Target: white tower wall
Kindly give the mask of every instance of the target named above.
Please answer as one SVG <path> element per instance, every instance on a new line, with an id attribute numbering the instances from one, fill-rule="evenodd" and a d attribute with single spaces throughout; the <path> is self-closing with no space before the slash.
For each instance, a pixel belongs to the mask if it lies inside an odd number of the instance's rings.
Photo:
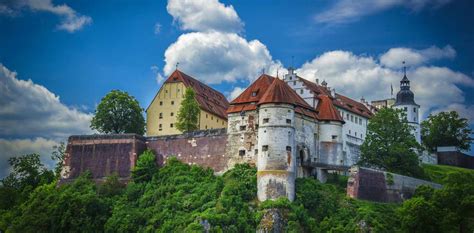
<path id="1" fill-rule="evenodd" d="M 258 200 L 263 201 L 270 199 L 272 200 L 286 196 L 291 202 L 295 197 L 295 130 L 294 126 L 295 122 L 294 111 L 294 107 L 290 105 L 285 105 L 265 104 L 260 106 L 259 111 L 258 146 L 257 176 L 258 194 Z"/>

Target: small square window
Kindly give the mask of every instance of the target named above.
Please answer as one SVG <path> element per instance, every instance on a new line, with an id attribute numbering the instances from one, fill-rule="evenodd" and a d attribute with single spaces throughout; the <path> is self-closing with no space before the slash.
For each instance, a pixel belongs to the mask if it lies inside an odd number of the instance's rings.
<path id="1" fill-rule="evenodd" d="M 286 123 L 288 124 L 291 124 L 291 119 L 286 119 Z"/>
<path id="2" fill-rule="evenodd" d="M 304 90 L 302 88 L 300 91 L 300 94 L 303 94 L 304 92 Z"/>
<path id="3" fill-rule="evenodd" d="M 162 124 L 159 124 L 159 129 L 163 128 L 162 127 Z"/>
<path id="4" fill-rule="evenodd" d="M 177 89 L 177 92 L 180 92 L 180 89 Z"/>
<path id="5" fill-rule="evenodd" d="M 254 154 L 258 154 L 258 149 L 255 149 L 254 152 Z"/>
<path id="6" fill-rule="evenodd" d="M 168 90 L 165 90 L 165 93 L 168 93 Z"/>
<path id="7" fill-rule="evenodd" d="M 208 129 L 208 126 L 206 124 L 205 129 Z"/>
<path id="8" fill-rule="evenodd" d="M 293 85 L 296 85 L 296 81 L 295 82 L 294 80 Z"/>
<path id="9" fill-rule="evenodd" d="M 171 122 L 170 127 L 173 128 L 173 123 L 172 124 Z"/>
<path id="10" fill-rule="evenodd" d="M 239 150 L 239 156 L 244 156 L 245 154 L 245 150 Z"/>
<path id="11" fill-rule="evenodd" d="M 219 119 L 217 119 L 217 124 L 219 121 Z"/>
<path id="12" fill-rule="evenodd" d="M 161 102 L 160 100 L 159 105 L 162 106 L 163 104 L 162 100 Z"/>
<path id="13" fill-rule="evenodd" d="M 413 112 L 416 112 L 416 108 L 413 108 Z"/>
<path id="14" fill-rule="evenodd" d="M 174 101 L 171 101 L 171 105 L 174 105 Z"/>
<path id="15" fill-rule="evenodd" d="M 163 117 L 163 113 L 159 113 L 159 119 L 162 119 Z"/>
<path id="16" fill-rule="evenodd" d="M 241 126 L 238 128 L 242 131 L 246 130 L 246 126 L 244 125 L 245 126 Z"/>
<path id="17" fill-rule="evenodd" d="M 332 135 L 332 139 L 334 140 L 337 139 L 337 135 Z"/>
<path id="18" fill-rule="evenodd" d="M 213 116 L 211 116 L 211 120 L 213 120 Z"/>
<path id="19" fill-rule="evenodd" d="M 258 91 L 254 91 L 253 93 L 252 91 L 252 97 L 253 97 L 257 96 Z"/>
<path id="20" fill-rule="evenodd" d="M 263 123 L 268 123 L 269 122 L 269 118 L 264 118 L 263 121 Z"/>
<path id="21" fill-rule="evenodd" d="M 174 113 L 172 112 L 171 111 L 170 116 L 174 116 Z"/>
<path id="22" fill-rule="evenodd" d="M 262 151 L 268 151 L 268 145 L 263 145 L 262 147 Z"/>
<path id="23" fill-rule="evenodd" d="M 404 107 L 404 111 L 407 111 L 407 107 Z"/>
<path id="24" fill-rule="evenodd" d="M 206 120 L 208 118 L 208 114 L 206 114 Z"/>
<path id="25" fill-rule="evenodd" d="M 291 152 L 291 146 L 287 146 L 286 149 L 287 152 Z"/>

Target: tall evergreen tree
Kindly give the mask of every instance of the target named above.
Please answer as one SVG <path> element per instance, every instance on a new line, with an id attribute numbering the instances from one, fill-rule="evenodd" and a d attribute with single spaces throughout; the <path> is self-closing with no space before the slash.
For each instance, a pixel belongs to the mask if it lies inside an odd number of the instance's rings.
<path id="1" fill-rule="evenodd" d="M 185 95 L 180 107 L 177 118 L 176 128 L 182 132 L 188 132 L 199 129 L 199 124 L 198 126 L 199 119 L 199 115 L 200 111 L 198 103 L 195 98 L 195 94 L 194 90 L 190 88 L 186 88 Z"/>
<path id="2" fill-rule="evenodd" d="M 422 171 L 418 158 L 417 151 L 420 147 L 415 138 L 411 133 L 411 128 L 408 124 L 403 112 L 400 110 L 389 108 L 383 108 L 372 118 L 369 121 L 367 128 L 367 135 L 364 142 L 361 147 L 361 158 L 359 162 L 360 165 L 382 169 L 391 172 L 412 176 L 422 176 Z"/>
<path id="3" fill-rule="evenodd" d="M 464 118 L 460 118 L 456 111 L 452 111 L 450 112 L 441 112 L 436 115 L 430 115 L 426 120 L 422 122 L 421 127 L 422 142 L 426 149 L 431 152 L 435 152 L 438 146 L 455 146 L 465 150 L 469 150 L 471 141 L 470 134 L 474 133 L 469 127 L 468 120 Z"/>

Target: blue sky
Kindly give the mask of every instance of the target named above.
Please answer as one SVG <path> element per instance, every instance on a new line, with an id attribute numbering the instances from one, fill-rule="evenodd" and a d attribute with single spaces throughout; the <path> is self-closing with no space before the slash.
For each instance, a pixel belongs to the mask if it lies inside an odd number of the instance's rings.
<path id="1" fill-rule="evenodd" d="M 4 152 L 1 157 L 9 157 L 11 153 L 23 153 L 34 149 L 46 153 L 48 147 L 74 133 L 89 133 L 88 122 L 96 105 L 104 95 L 112 89 L 125 90 L 137 98 L 145 109 L 158 89 L 163 78 L 173 70 L 177 61 L 181 70 L 213 86 L 230 98 L 236 95 L 264 69 L 273 75 L 286 72 L 283 68 L 293 65 L 303 77 L 311 80 L 324 79 L 339 92 L 356 99 L 363 96 L 370 100 L 389 97 L 390 83 L 397 89 L 401 73 L 401 61 L 406 60 L 409 67 L 408 72 L 418 103 L 422 105 L 423 114 L 454 109 L 472 121 L 474 113 L 474 26 L 474 4 L 468 0 L 423 0 L 357 1 L 346 0 L 324 1 L 232 1 L 200 0 L 192 3 L 178 0 L 162 1 L 96 1 L 20 0 L 0 2 L 0 75 L 3 86 L 0 103 L 6 111 L 0 112 L 0 144 Z M 57 122 L 45 125 L 44 120 Z"/>

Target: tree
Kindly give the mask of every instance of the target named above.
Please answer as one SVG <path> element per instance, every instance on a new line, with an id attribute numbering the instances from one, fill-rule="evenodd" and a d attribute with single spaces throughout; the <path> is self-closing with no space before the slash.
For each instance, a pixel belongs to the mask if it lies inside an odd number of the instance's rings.
<path id="1" fill-rule="evenodd" d="M 147 150 L 141 154 L 138 158 L 136 166 L 133 168 L 132 173 L 132 179 L 136 182 L 140 183 L 141 182 L 145 182 L 150 181 L 155 173 L 157 172 L 158 168 L 156 164 L 156 157 L 151 150 Z"/>
<path id="2" fill-rule="evenodd" d="M 436 152 L 437 147 L 442 146 L 455 146 L 461 149 L 465 150 L 469 150 L 471 141 L 470 136 L 473 132 L 469 127 L 468 119 L 464 118 L 460 118 L 456 111 L 452 111 L 450 112 L 441 112 L 436 115 L 430 115 L 426 120 L 421 123 L 421 128 L 422 142 L 428 151 L 432 152 Z"/>
<path id="3" fill-rule="evenodd" d="M 195 91 L 191 88 L 186 88 L 185 95 L 180 107 L 177 118 L 176 128 L 182 132 L 189 132 L 198 129 L 198 125 L 200 109 L 198 103 L 195 98 Z"/>
<path id="4" fill-rule="evenodd" d="M 97 108 L 94 116 L 91 122 L 91 129 L 95 129 L 101 133 L 134 133 L 143 135 L 145 131 L 145 121 L 142 114 L 143 110 L 140 106 L 138 101 L 134 97 L 129 95 L 128 93 L 117 90 L 113 90 L 102 99 Z"/>
<path id="5" fill-rule="evenodd" d="M 420 150 L 420 146 L 416 141 L 415 137 L 411 133 L 411 128 L 408 124 L 403 112 L 399 110 L 391 108 L 383 108 L 372 118 L 369 121 L 367 128 L 367 135 L 365 140 L 361 147 L 361 158 L 359 162 L 360 165 L 383 169 L 391 172 L 418 177 L 422 176 L 422 170 L 419 164 L 418 156 L 416 150 Z"/>
<path id="6" fill-rule="evenodd" d="M 54 176 L 53 172 L 49 170 L 41 163 L 39 154 L 28 154 L 22 156 L 10 158 L 8 161 L 12 170 L 10 174 L 1 181 L 2 186 L 16 188 L 14 189 L 22 190 L 29 186 L 32 188 L 39 186 L 40 184 L 49 183 L 53 180 Z"/>
<path id="7" fill-rule="evenodd" d="M 55 175 L 58 179 L 60 176 L 65 156 L 65 150 L 66 150 L 64 142 L 60 142 L 59 145 L 57 145 L 53 146 L 53 151 L 51 157 L 52 160 L 56 161 L 56 164 L 54 170 Z"/>

